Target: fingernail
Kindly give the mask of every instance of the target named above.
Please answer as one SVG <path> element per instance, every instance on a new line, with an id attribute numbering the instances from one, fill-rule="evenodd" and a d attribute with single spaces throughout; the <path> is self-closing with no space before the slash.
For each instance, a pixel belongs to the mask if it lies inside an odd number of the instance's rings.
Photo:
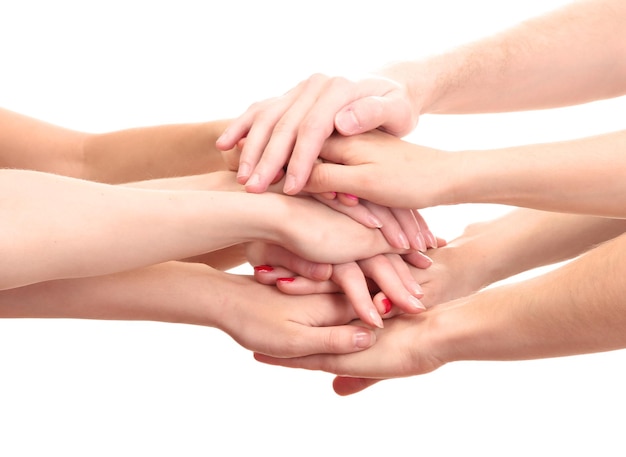
<path id="1" fill-rule="evenodd" d="M 413 296 L 409 296 L 408 300 L 412 307 L 416 310 L 422 311 L 426 309 L 424 305 L 422 304 L 420 300 Z"/>
<path id="2" fill-rule="evenodd" d="M 418 250 L 422 252 L 424 252 L 428 249 L 424 236 L 421 234 L 423 233 L 417 233 L 416 238 L 418 246 Z"/>
<path id="3" fill-rule="evenodd" d="M 284 282 L 290 282 L 288 283 L 295 281 L 295 277 L 285 277 L 281 278 L 277 278 L 277 281 Z"/>
<path id="4" fill-rule="evenodd" d="M 398 241 L 400 245 L 401 248 L 406 249 L 410 249 L 410 245 L 406 236 L 403 232 L 400 232 L 398 236 Z"/>
<path id="5" fill-rule="evenodd" d="M 252 187 L 256 186 L 261 182 L 260 177 L 258 174 L 254 174 L 245 182 L 246 187 Z"/>
<path id="6" fill-rule="evenodd" d="M 250 165 L 244 162 L 239 164 L 237 175 L 238 178 L 246 178 L 249 176 L 251 169 Z"/>
<path id="7" fill-rule="evenodd" d="M 372 225 L 372 227 L 378 228 L 382 228 L 383 226 L 382 222 L 377 217 L 372 214 L 369 214 L 367 218 L 368 222 Z"/>
<path id="8" fill-rule="evenodd" d="M 433 248 L 437 248 L 438 246 L 438 244 L 436 238 L 432 232 L 428 231 L 425 232 L 425 237 L 429 247 Z"/>
<path id="9" fill-rule="evenodd" d="M 390 312 L 392 308 L 392 302 L 388 298 L 384 298 L 383 300 L 382 298 L 382 303 L 384 306 L 384 314 L 386 314 Z"/>
<path id="10" fill-rule="evenodd" d="M 411 288 L 412 290 L 413 295 L 419 298 L 421 298 L 423 295 L 423 290 L 419 284 L 418 283 L 414 283 Z"/>
<path id="11" fill-rule="evenodd" d="M 379 328 L 383 328 L 384 326 L 382 319 L 378 313 L 376 309 L 371 309 L 369 312 L 369 316 L 372 324 Z"/>
<path id="12" fill-rule="evenodd" d="M 352 110 L 348 110 L 338 114 L 335 121 L 337 126 L 341 130 L 345 133 L 351 134 L 353 133 L 357 133 L 361 131 L 361 126 L 357 118 Z"/>
<path id="13" fill-rule="evenodd" d="M 287 174 L 283 190 L 286 194 L 290 194 L 294 192 L 296 188 L 297 184 L 296 177 L 292 174 Z"/>
<path id="14" fill-rule="evenodd" d="M 348 198 L 352 200 L 356 200 L 355 201 L 359 199 L 358 197 L 352 194 L 345 193 L 344 195 Z"/>
<path id="15" fill-rule="evenodd" d="M 254 270 L 257 272 L 261 272 L 263 273 L 270 272 L 271 272 L 275 269 L 271 266 L 267 265 L 257 265 L 259 266 L 254 266 Z"/>
<path id="16" fill-rule="evenodd" d="M 359 332 L 354 335 L 354 343 L 355 347 L 363 349 L 368 348 L 374 343 L 372 333 L 368 332 Z"/>

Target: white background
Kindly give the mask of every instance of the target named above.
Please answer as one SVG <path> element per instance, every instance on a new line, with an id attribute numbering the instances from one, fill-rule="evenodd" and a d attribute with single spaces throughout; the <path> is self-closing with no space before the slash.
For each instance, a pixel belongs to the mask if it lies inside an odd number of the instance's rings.
<path id="1" fill-rule="evenodd" d="M 157 323 L 20 320 L 0 321 L 0 455 L 5 456 L 275 455 L 426 455 L 624 455 L 624 352 L 618 352 L 539 361 L 456 363 L 424 376 L 383 382 L 355 396 L 342 398 L 333 393 L 329 374 L 263 366 L 225 335 L 213 329 Z M 235 117 L 254 101 L 281 94 L 312 73 L 357 74 L 395 60 L 427 55 L 493 32 L 566 2 L 562 0 L 507 2 L 494 0 L 384 1 L 209 1 L 1 2 L 0 11 L 0 106 L 71 128 L 95 132 L 145 125 Z M 449 150 L 560 140 L 624 128 L 624 98 L 569 109 L 503 115 L 423 117 L 411 140 Z M 437 234 L 451 239 L 469 222 L 498 215 L 504 208 L 472 205 L 426 211 L 429 223 Z"/>

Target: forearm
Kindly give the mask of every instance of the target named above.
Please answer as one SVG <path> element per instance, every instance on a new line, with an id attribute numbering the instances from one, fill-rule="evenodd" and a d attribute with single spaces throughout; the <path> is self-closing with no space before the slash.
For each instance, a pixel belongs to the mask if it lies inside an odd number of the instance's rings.
<path id="1" fill-rule="evenodd" d="M 529 270 L 574 258 L 601 243 L 618 236 L 626 231 L 626 220 L 560 213 L 555 213 L 526 209 L 516 209 L 498 218 L 470 225 L 461 236 L 451 241 L 444 247 L 433 251 L 432 257 L 435 262 L 442 262 L 451 268 L 455 277 L 462 278 L 468 293 L 474 292 L 499 281 Z"/>
<path id="2" fill-rule="evenodd" d="M 2 261 L 1 289 L 47 280 L 98 275 L 126 270 L 164 261 L 190 257 L 253 239 L 277 240 L 272 236 L 272 218 L 264 219 L 279 209 L 268 201 L 273 195 L 254 196 L 241 192 L 226 192 L 170 191 L 135 189 L 22 170 L 3 170 L 0 182 L 3 216 L 0 226 L 3 241 L 0 247 Z"/>
<path id="3" fill-rule="evenodd" d="M 124 183 L 159 178 L 163 178 L 202 174 L 227 169 L 221 154 L 215 147 L 216 140 L 227 125 L 227 121 L 219 121 L 191 124 L 179 124 L 137 128 L 87 136 L 83 144 L 84 164 L 84 178 L 107 183 Z"/>
<path id="4" fill-rule="evenodd" d="M 215 142 L 227 125 L 227 121 L 219 120 L 202 123 L 176 124 L 144 127 L 97 134 L 75 131 L 4 109 L 0 109 L 0 123 L 3 127 L 0 131 L 0 167 L 24 169 L 48 172 L 73 177 L 109 183 L 120 183 L 158 178 L 200 174 L 226 169 L 221 152 L 216 149 Z"/>
<path id="5" fill-rule="evenodd" d="M 0 291 L 0 318 L 70 318 L 116 320 L 142 320 L 215 326 L 214 309 L 220 309 L 218 305 L 220 290 L 210 267 L 199 264 L 189 264 L 181 262 L 169 262 L 136 270 L 104 276 L 61 280 L 45 282 L 8 290 Z M 206 296 L 198 292 L 204 290 L 213 294 L 216 303 L 205 301 Z"/>
<path id="6" fill-rule="evenodd" d="M 622 203 L 626 197 L 626 179 L 624 179 L 623 166 L 626 149 L 626 130 L 564 142 L 530 145 L 481 151 L 463 151 L 452 155 L 453 167 L 449 176 L 455 175 L 447 184 L 448 191 L 438 197 L 444 203 L 493 203 L 534 208 L 544 210 L 577 213 L 619 218 L 626 218 L 626 209 Z"/>
<path id="7" fill-rule="evenodd" d="M 543 16 L 531 19 L 499 34 L 422 61 L 395 64 L 383 69 L 382 74 L 407 84 L 420 113 L 479 113 L 537 109 L 576 104 L 626 94 L 626 41 L 622 32 L 626 26 L 626 4 L 620 0 L 599 0 L 573 3 Z"/>
<path id="8" fill-rule="evenodd" d="M 439 348 L 437 356 L 446 362 L 457 360 L 517 360 L 572 355 L 619 349 L 626 347 L 626 310 L 623 298 L 626 291 L 626 284 L 623 280 L 623 273 L 626 266 L 626 235 L 622 235 L 590 251 L 581 257 L 551 272 L 529 280 L 487 290 L 450 304 L 433 313 L 430 326 L 437 336 L 433 347 Z"/>
<path id="9" fill-rule="evenodd" d="M 68 176 L 79 177 L 83 175 L 82 144 L 88 134 L 56 126 L 24 115 L 0 108 L 0 168 L 13 168 L 34 170 L 55 173 Z"/>

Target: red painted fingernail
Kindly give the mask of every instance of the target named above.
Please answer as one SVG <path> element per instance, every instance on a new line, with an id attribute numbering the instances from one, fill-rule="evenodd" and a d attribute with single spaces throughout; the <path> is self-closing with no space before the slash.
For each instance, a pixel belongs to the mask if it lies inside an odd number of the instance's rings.
<path id="1" fill-rule="evenodd" d="M 392 302 L 387 298 L 382 299 L 382 301 L 385 308 L 384 309 L 384 314 L 386 314 L 390 312 L 392 307 Z"/>
<path id="2" fill-rule="evenodd" d="M 264 273 L 269 272 L 271 272 L 275 269 L 271 266 L 267 265 L 258 265 L 260 266 L 255 266 L 254 269 L 256 272 L 260 272 Z"/>
<path id="3" fill-rule="evenodd" d="M 293 282 L 295 279 L 295 277 L 285 277 L 283 278 L 278 278 L 277 281 L 286 282 Z"/>

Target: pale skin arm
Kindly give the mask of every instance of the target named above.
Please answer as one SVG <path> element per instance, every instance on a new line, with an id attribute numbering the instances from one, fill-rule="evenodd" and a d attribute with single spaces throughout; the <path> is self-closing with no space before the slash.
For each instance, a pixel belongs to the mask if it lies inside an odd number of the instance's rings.
<path id="1" fill-rule="evenodd" d="M 226 168 L 222 158 L 222 152 L 215 149 L 215 141 L 227 123 L 224 119 L 203 123 L 181 124 L 143 127 L 104 133 L 88 133 L 62 127 L 12 111 L 0 108 L 0 163 L 0 167 L 36 170 L 78 178 L 111 183 L 215 172 Z M 220 269 L 228 269 L 245 262 L 243 247 L 235 246 L 203 255 L 200 260 Z"/>
<path id="2" fill-rule="evenodd" d="M 396 250 L 392 249 L 378 230 L 364 227 L 346 216 L 308 198 L 291 197 L 270 193 L 258 195 L 239 192 L 150 190 L 104 184 L 38 172 L 19 170 L 0 170 L 0 206 L 4 215 L 0 222 L 2 270 L 0 290 L 47 280 L 98 275 L 122 271 L 168 260 L 182 259 L 240 243 L 255 240 L 278 244 L 309 260 L 322 263 L 339 263 Z M 37 262 L 24 262 L 25 259 L 41 259 Z"/>
<path id="3" fill-rule="evenodd" d="M 288 162 L 285 193 L 296 193 L 303 188 L 324 141 L 335 129 L 344 135 L 352 135 L 377 128 L 398 136 L 407 135 L 416 125 L 421 114 L 475 113 L 511 111 L 558 107 L 618 96 L 626 93 L 626 42 L 623 38 L 626 21 L 626 4 L 621 0 L 576 1 L 545 15 L 528 20 L 500 33 L 430 58 L 391 64 L 361 80 L 351 81 L 345 78 L 314 75 L 282 96 L 254 104 L 228 127 L 216 144 L 222 149 L 232 148 L 240 138 L 248 136 L 240 165 L 240 179 L 252 191 L 262 191 L 280 168 Z"/>
<path id="4" fill-rule="evenodd" d="M 355 317 L 352 309 L 340 295 L 289 297 L 271 288 L 258 284 L 251 278 L 241 275 L 232 275 L 217 271 L 205 265 L 180 262 L 169 262 L 131 271 L 104 276 L 45 282 L 0 292 L 0 318 L 58 318 L 114 320 L 136 320 L 191 324 L 217 328 L 225 332 L 245 348 L 281 357 L 319 353 L 340 353 L 362 350 L 375 342 L 375 335 L 371 330 L 357 325 L 348 325 Z"/>
<path id="5" fill-rule="evenodd" d="M 626 235 L 622 235 L 589 251 L 584 255 L 549 273 L 517 283 L 493 288 L 438 306 L 418 315 L 401 315 L 388 320 L 384 330 L 377 331 L 377 345 L 359 355 L 335 356 L 318 355 L 292 359 L 277 359 L 261 355 L 256 356 L 258 360 L 271 364 L 327 371 L 339 375 L 334 384 L 335 390 L 341 394 L 354 393 L 381 379 L 417 375 L 430 372 L 449 362 L 465 360 L 524 360 L 572 355 L 614 350 L 626 347 L 626 313 L 623 297 L 626 292 L 626 284 L 623 280 L 623 272 L 626 267 Z"/>
<path id="6" fill-rule="evenodd" d="M 321 155 L 334 163 L 317 164 L 305 189 L 312 192 L 322 192 L 329 189 L 352 193 L 381 205 L 411 208 L 418 208 L 465 203 L 492 203 L 526 207 L 545 210 L 586 214 L 619 218 L 626 217 L 626 209 L 622 203 L 626 197 L 626 180 L 623 173 L 626 154 L 626 130 L 590 137 L 554 143 L 536 144 L 498 149 L 461 151 L 452 153 L 415 145 L 379 131 L 374 131 L 352 137 L 334 136 L 327 141 Z"/>

